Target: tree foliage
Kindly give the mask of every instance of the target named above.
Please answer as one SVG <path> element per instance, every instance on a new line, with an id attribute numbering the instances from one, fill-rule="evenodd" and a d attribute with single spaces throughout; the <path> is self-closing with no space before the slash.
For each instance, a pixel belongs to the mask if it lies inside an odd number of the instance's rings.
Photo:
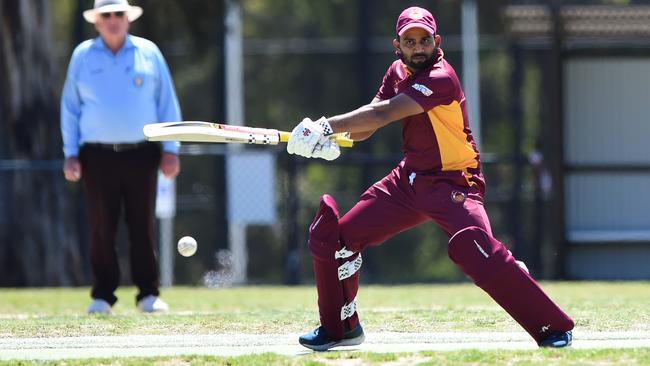
<path id="1" fill-rule="evenodd" d="M 0 284 L 23 285 L 46 285 L 79 283 L 83 280 L 76 234 L 70 230 L 70 209 L 59 167 L 48 166 L 47 161 L 56 161 L 61 155 L 57 100 L 55 86 L 51 81 L 55 78 L 52 53 L 52 43 L 47 30 L 50 24 L 49 0 L 4 0 L 0 6 L 0 18 L 3 30 L 0 36 L 0 88 L 3 92 L 0 102 L 0 158 L 13 160 L 18 169 L 2 171 L 0 225 Z M 45 161 L 46 168 L 43 172 L 34 169 L 38 161 Z"/>
<path id="2" fill-rule="evenodd" d="M 390 0 L 339 0 L 317 1 L 293 0 L 241 0 L 244 42 L 245 121 L 249 125 L 289 129 L 302 118 L 343 113 L 371 100 L 380 83 L 383 73 L 395 57 L 391 45 L 397 15 L 407 4 Z M 69 57 L 78 42 L 96 35 L 92 26 L 81 19 L 81 11 L 93 7 L 93 0 L 2 0 L 0 7 L 0 78 L 0 159 L 26 159 L 61 163 L 61 141 L 59 129 L 58 102 Z M 75 205 L 77 191 L 66 185 L 57 166 L 39 170 L 0 170 L 0 284 L 55 284 L 88 283 L 85 254 L 84 222 Z M 130 26 L 132 33 L 155 41 L 169 63 L 185 120 L 223 121 L 225 114 L 223 80 L 223 31 L 224 1 L 180 0 L 132 0 L 130 4 L 142 6 L 145 14 Z M 399 160 L 401 139 L 400 123 L 392 124 L 344 155 L 372 156 L 363 163 L 299 163 L 297 191 L 288 192 L 287 158 L 280 159 L 280 212 L 288 210 L 282 205 L 289 195 L 296 195 L 301 202 L 295 217 L 300 228 L 306 228 L 323 191 L 333 192 L 347 210 L 369 184 L 385 175 Z M 214 156 L 183 157 L 183 172 L 178 180 L 179 204 L 175 238 L 189 233 L 200 238 L 199 245 L 208 245 L 204 257 L 177 264 L 177 278 L 186 283 L 198 283 L 202 273 L 214 266 L 214 252 L 224 246 L 223 162 Z M 515 1 L 478 1 L 480 34 L 496 40 L 481 48 L 481 84 L 483 151 L 506 156 L 512 153 L 512 124 L 509 105 L 511 60 L 501 14 L 503 7 Z M 428 225 L 399 236 L 369 256 L 370 278 L 377 281 L 431 280 L 456 277 L 443 250 L 446 238 L 432 225 Z M 283 269 L 287 245 L 283 223 L 271 229 L 251 228 L 249 246 L 270 263 L 255 258 L 250 272 L 253 278 L 276 281 Z M 458 37 L 461 31 L 461 0 L 428 0 L 407 3 L 426 7 L 435 15 L 447 57 L 462 78 L 462 61 Z M 508 239 L 508 220 L 503 208 L 512 187 L 508 167 L 489 167 L 488 205 L 496 233 Z M 540 134 L 536 102 L 540 77 L 534 63 L 527 63 L 525 132 Z M 305 276 L 311 272 L 302 234 L 300 245 Z M 404 267 L 391 262 L 408 263 L 412 273 L 404 274 Z M 525 148 L 531 149 L 535 138 L 527 137 Z"/>

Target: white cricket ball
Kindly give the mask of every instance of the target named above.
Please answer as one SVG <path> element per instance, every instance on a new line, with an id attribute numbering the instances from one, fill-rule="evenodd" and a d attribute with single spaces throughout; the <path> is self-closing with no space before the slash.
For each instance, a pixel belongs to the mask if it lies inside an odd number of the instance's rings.
<path id="1" fill-rule="evenodd" d="M 185 257 L 189 257 L 195 254 L 197 250 L 197 242 L 193 237 L 189 236 L 185 236 L 178 240 L 177 249 L 180 254 Z"/>

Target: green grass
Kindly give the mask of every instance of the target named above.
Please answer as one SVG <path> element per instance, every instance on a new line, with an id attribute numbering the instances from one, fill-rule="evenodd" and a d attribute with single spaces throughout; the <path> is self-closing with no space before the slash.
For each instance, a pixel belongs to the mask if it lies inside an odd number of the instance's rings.
<path id="1" fill-rule="evenodd" d="M 315 288 L 307 287 L 244 287 L 227 289 L 179 288 L 163 289 L 162 297 L 170 304 L 171 313 L 163 315 L 141 315 L 134 306 L 135 289 L 122 287 L 117 294 L 120 299 L 109 316 L 87 316 L 84 311 L 89 301 L 88 289 L 2 289 L 0 293 L 0 337 L 14 337 L 92 335 L 118 335 L 141 334 L 145 328 L 148 334 L 208 333 L 217 332 L 271 333 L 302 332 L 318 324 Z M 470 284 L 450 285 L 363 286 L 359 293 L 360 314 L 368 331 L 398 331 L 421 332 L 452 331 L 519 331 L 519 326 L 481 290 Z M 599 282 L 574 283 L 541 283 L 549 295 L 573 317 L 581 330 L 650 330 L 650 282 L 603 283 Z"/>
<path id="2" fill-rule="evenodd" d="M 580 350 L 575 349 L 522 351 L 503 350 L 489 351 L 470 350 L 441 352 L 424 352 L 412 354 L 402 353 L 378 353 L 342 352 L 314 353 L 300 356 L 285 356 L 273 354 L 263 354 L 235 357 L 189 356 L 137 358 L 91 359 L 56 361 L 0 361 L 0 366 L 41 365 L 55 365 L 78 366 L 94 365 L 127 366 L 155 365 L 160 366 L 183 365 L 219 365 L 238 366 L 299 365 L 303 366 L 330 365 L 433 365 L 537 365 L 541 366 L 554 365 L 592 365 L 597 366 L 612 365 L 621 366 L 650 365 L 650 348 L 640 349 L 614 349 Z"/>
<path id="3" fill-rule="evenodd" d="M 100 335 L 162 334 L 295 333 L 309 330 L 318 324 L 315 289 L 311 286 L 297 287 L 268 287 L 217 289 L 177 287 L 163 290 L 162 296 L 170 305 L 171 313 L 159 315 L 142 315 L 134 307 L 134 288 L 121 288 L 117 294 L 120 299 L 110 316 L 88 316 L 84 312 L 89 300 L 88 289 L 0 289 L 0 338 Z M 522 331 L 520 327 L 481 290 L 470 284 L 447 285 L 377 286 L 362 286 L 359 293 L 359 309 L 367 333 L 384 331 L 421 332 L 455 331 L 486 332 Z M 599 350 L 468 351 L 404 354 L 369 354 L 357 352 L 334 352 L 291 357 L 268 354 L 229 358 L 194 356 L 152 358 L 148 359 L 124 358 L 105 360 L 66 360 L 65 365 L 177 365 L 227 364 L 232 365 L 283 365 L 402 364 L 543 365 L 547 364 L 570 365 L 633 365 L 650 364 L 650 349 Z M 575 319 L 578 331 L 621 331 L 650 330 L 650 282 L 566 282 L 562 283 L 541 283 L 546 292 Z M 57 364 L 61 362 L 35 362 L 44 365 Z M 19 364 L 14 361 L 0 365 Z"/>

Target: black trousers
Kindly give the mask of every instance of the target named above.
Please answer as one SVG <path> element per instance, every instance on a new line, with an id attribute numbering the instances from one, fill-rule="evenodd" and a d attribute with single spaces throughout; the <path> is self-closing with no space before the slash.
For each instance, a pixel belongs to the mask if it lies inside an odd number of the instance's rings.
<path id="1" fill-rule="evenodd" d="M 157 256 L 157 244 L 155 232 L 155 202 L 157 186 L 157 173 L 161 156 L 160 145 L 153 143 L 144 143 L 132 146 L 122 146 L 116 151 L 110 145 L 86 144 L 82 146 L 79 156 L 82 168 L 82 179 L 85 192 L 89 223 L 91 227 L 91 264 L 94 278 L 91 293 L 92 298 L 103 299 L 112 305 L 118 300 L 114 293 L 120 282 L 120 270 L 116 250 L 116 236 L 120 215 L 123 207 L 125 222 L 128 230 L 131 276 L 139 291 L 136 297 L 136 302 L 148 295 L 159 296 L 159 272 Z"/>

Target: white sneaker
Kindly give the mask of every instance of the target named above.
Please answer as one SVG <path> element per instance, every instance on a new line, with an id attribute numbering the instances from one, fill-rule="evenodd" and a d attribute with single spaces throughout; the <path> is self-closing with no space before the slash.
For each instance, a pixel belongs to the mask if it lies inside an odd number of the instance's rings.
<path id="1" fill-rule="evenodd" d="M 111 310 L 111 305 L 106 301 L 102 299 L 93 299 L 93 300 L 89 306 L 88 305 L 87 312 L 89 314 L 109 314 Z"/>
<path id="2" fill-rule="evenodd" d="M 153 295 L 148 295 L 140 300 L 137 304 L 138 309 L 142 311 L 147 313 L 160 312 L 168 312 L 168 304 L 166 303 L 158 297 Z"/>

